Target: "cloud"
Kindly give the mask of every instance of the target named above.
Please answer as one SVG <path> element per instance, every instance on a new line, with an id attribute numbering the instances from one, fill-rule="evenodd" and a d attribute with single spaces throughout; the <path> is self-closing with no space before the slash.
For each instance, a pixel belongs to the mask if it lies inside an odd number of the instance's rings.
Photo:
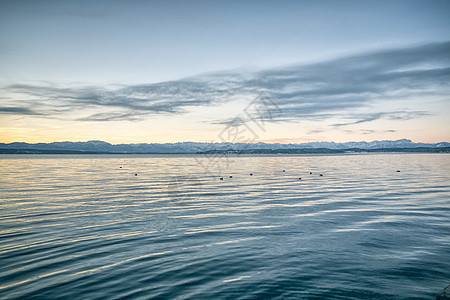
<path id="1" fill-rule="evenodd" d="M 54 118 L 59 114 L 74 112 L 87 112 L 98 109 L 103 110 L 114 111 L 110 113 L 95 113 L 77 120 L 94 120 L 101 121 L 124 120 L 134 120 L 148 114 L 179 114 L 184 112 L 187 107 L 209 104 L 210 100 L 204 100 L 205 96 L 199 95 L 198 90 L 203 89 L 196 84 L 191 85 L 181 81 L 148 85 L 138 85 L 112 90 L 100 87 L 64 87 L 40 85 L 41 86 L 20 84 L 10 85 L 6 90 L 19 96 L 21 106 L 26 104 L 39 111 L 39 114 Z M 207 92 L 207 87 L 203 90 Z"/>
<path id="2" fill-rule="evenodd" d="M 393 133 L 397 131 L 392 129 L 386 130 L 374 130 L 366 129 L 350 130 L 346 129 L 342 131 L 346 134 L 360 134 L 367 135 L 376 133 L 380 134 Z"/>
<path id="3" fill-rule="evenodd" d="M 129 113 L 95 113 L 97 114 L 93 114 L 86 117 L 79 118 L 76 120 L 81 121 L 104 121 L 125 120 L 136 120 L 137 118 L 138 117 Z"/>
<path id="4" fill-rule="evenodd" d="M 382 101 L 429 96 L 435 96 L 447 98 L 450 93 L 450 41 L 406 48 L 367 53 L 306 65 L 293 65 L 255 72 L 220 72 L 160 83 L 124 86 L 116 88 L 97 86 L 61 86 L 54 84 L 31 85 L 27 84 L 16 84 L 5 87 L 10 96 L 0 99 L 0 105 L 4 106 L 3 113 L 45 116 L 51 118 L 77 113 L 76 121 L 109 121 L 142 119 L 154 115 L 179 115 L 187 112 L 194 107 L 206 107 L 223 103 L 234 99 L 255 97 L 264 91 L 283 113 L 267 120 L 269 122 L 289 122 L 301 120 L 323 120 L 337 116 L 351 121 L 333 124 L 337 127 L 365 123 L 380 119 L 401 120 L 417 118 L 431 113 L 427 111 L 407 110 L 384 111 L 380 110 L 368 113 L 354 112 L 357 110 L 371 107 Z M 224 115 L 224 119 L 213 121 L 213 124 L 229 124 L 237 120 Z"/>
<path id="5" fill-rule="evenodd" d="M 4 113 L 9 114 L 14 113 L 12 114 L 27 115 L 40 115 L 40 113 L 34 111 L 28 108 L 20 107 L 0 107 L 0 113 Z"/>
<path id="6" fill-rule="evenodd" d="M 394 120 L 408 120 L 420 117 L 425 116 L 431 115 L 431 113 L 423 111 L 394 111 L 392 112 L 371 113 L 365 114 L 356 114 L 350 115 L 346 118 L 355 119 L 357 120 L 343 123 L 338 123 L 332 125 L 335 127 L 339 127 L 343 126 L 354 125 L 369 122 L 381 119 Z"/>
<path id="7" fill-rule="evenodd" d="M 259 85 L 269 88 L 268 92 L 283 110 L 285 119 L 312 118 L 317 115 L 318 121 L 330 114 L 340 114 L 360 108 L 367 107 L 380 101 L 398 98 L 406 99 L 414 96 L 433 95 L 448 96 L 450 90 L 447 83 L 450 79 L 450 42 L 434 44 L 407 49 L 399 49 L 359 55 L 306 66 L 292 66 L 261 72 L 257 79 Z M 384 111 L 377 114 L 370 114 L 361 118 L 359 122 L 368 122 L 386 114 Z M 419 117 L 419 113 L 410 116 Z M 395 113 L 390 113 L 392 118 Z"/>

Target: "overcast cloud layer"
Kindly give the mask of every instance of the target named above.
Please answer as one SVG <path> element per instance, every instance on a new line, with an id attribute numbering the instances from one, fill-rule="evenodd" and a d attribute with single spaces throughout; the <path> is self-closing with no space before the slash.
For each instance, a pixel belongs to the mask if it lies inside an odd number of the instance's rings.
<path id="1" fill-rule="evenodd" d="M 206 107 L 226 102 L 232 99 L 255 97 L 263 91 L 270 97 L 284 113 L 268 121 L 277 122 L 289 122 L 304 119 L 320 120 L 336 116 L 345 117 L 349 122 L 333 124 L 337 127 L 367 122 L 379 119 L 402 120 L 416 118 L 434 113 L 426 108 L 427 97 L 437 97 L 443 101 L 449 101 L 450 89 L 450 41 L 406 48 L 367 53 L 308 65 L 292 65 L 255 72 L 219 72 L 172 81 L 150 84 L 125 86 L 113 88 L 105 86 L 59 86 L 53 83 L 41 84 L 13 84 L 5 87 L 6 93 L 1 97 L 0 114 L 36 116 L 46 118 L 72 118 L 79 121 L 107 121 L 143 119 L 162 114 L 183 114 L 193 107 Z M 423 99 L 423 110 L 408 109 L 395 112 L 389 109 L 357 114 L 354 109 L 363 108 L 381 101 L 410 98 Z M 213 122 L 226 124 L 233 120 L 226 116 Z"/>

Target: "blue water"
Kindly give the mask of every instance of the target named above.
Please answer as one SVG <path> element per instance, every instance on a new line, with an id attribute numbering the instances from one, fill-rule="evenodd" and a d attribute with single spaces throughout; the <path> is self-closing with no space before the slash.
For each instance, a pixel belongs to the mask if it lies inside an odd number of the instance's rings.
<path id="1" fill-rule="evenodd" d="M 450 154 L 351 154 L 347 155 L 208 157 L 201 156 L 127 155 L 0 155 L 0 299 L 118 299 L 320 299 L 431 299 L 450 282 Z"/>

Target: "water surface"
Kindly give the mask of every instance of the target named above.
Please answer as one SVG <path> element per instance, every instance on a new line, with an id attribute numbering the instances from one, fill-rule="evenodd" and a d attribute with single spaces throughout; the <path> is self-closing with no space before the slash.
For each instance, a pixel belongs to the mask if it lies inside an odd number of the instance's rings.
<path id="1" fill-rule="evenodd" d="M 450 282 L 450 154 L 359 154 L 351 155 L 209 157 L 192 155 L 179 156 L 159 155 L 0 155 L 0 299 L 50 298 L 99 299 L 131 298 L 138 299 L 286 299 L 309 298 L 359 299 L 363 298 L 398 299 L 431 299 Z"/>

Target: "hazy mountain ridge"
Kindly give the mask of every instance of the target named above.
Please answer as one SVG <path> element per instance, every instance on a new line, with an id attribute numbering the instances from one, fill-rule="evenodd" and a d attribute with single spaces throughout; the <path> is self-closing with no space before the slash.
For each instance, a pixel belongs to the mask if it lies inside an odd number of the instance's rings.
<path id="1" fill-rule="evenodd" d="M 133 144 L 119 144 L 115 145 L 101 141 L 75 142 L 64 142 L 42 143 L 32 144 L 19 142 L 6 144 L 0 142 L 0 148 L 5 149 L 36 150 L 68 151 L 114 153 L 193 153 L 210 151 L 215 150 L 221 151 L 226 150 L 236 151 L 249 150 L 275 150 L 298 149 L 329 149 L 334 150 L 357 149 L 384 149 L 407 148 L 439 148 L 450 147 L 450 143 L 446 142 L 434 143 L 415 143 L 408 139 L 402 139 L 393 141 L 389 140 L 365 142 L 348 142 L 344 143 L 326 142 L 314 142 L 295 144 L 285 144 L 251 143 L 215 143 L 193 142 L 167 143 L 160 144 L 156 143 L 146 144 L 147 143 Z"/>

